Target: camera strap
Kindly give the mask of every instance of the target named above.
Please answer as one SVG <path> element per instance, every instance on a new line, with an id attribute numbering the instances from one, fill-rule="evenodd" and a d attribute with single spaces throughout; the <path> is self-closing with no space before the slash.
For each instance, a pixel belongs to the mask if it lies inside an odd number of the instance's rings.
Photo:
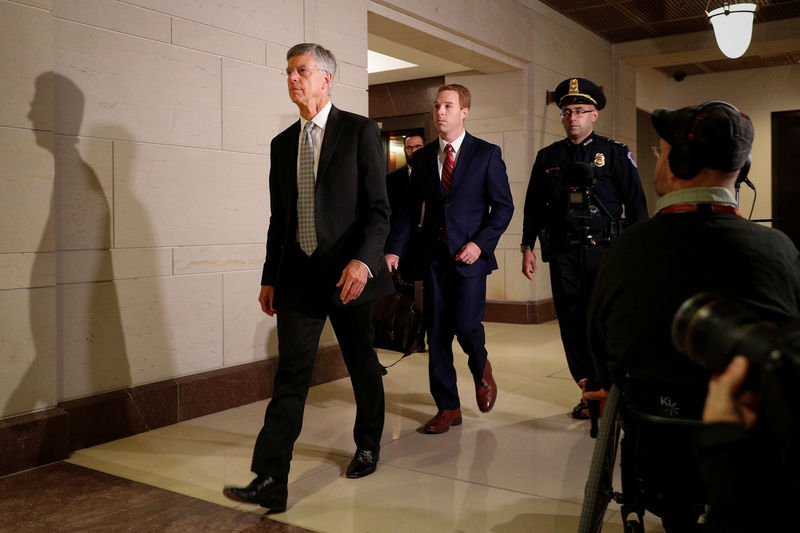
<path id="1" fill-rule="evenodd" d="M 668 206 L 660 210 L 657 214 L 665 214 L 685 212 L 709 212 L 726 213 L 741 216 L 741 214 L 738 208 L 732 205 L 711 203 L 700 203 L 696 204 L 676 204 Z"/>

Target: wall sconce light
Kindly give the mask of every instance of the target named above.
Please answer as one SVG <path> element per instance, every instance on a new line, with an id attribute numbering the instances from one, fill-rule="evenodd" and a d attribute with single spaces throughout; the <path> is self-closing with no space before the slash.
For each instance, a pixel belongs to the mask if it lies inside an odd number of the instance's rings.
<path id="1" fill-rule="evenodd" d="M 757 7 L 755 3 L 733 3 L 726 1 L 722 2 L 722 6 L 709 12 L 708 7 L 711 0 L 708 0 L 706 8 L 706 13 L 713 27 L 717 43 L 723 54 L 730 58 L 737 58 L 743 55 L 751 42 L 754 13 Z"/>

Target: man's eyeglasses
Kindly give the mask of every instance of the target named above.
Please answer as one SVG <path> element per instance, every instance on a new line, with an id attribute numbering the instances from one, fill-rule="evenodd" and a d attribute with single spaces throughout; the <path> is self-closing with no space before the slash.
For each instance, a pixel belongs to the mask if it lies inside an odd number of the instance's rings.
<path id="1" fill-rule="evenodd" d="M 313 71 L 318 70 L 322 70 L 317 67 L 311 67 L 301 66 L 295 69 L 290 68 L 286 68 L 283 74 L 287 77 L 291 77 L 294 72 L 296 71 L 298 75 L 304 78 L 308 78 L 312 73 Z"/>
<path id="2" fill-rule="evenodd" d="M 579 118 L 585 114 L 594 111 L 593 109 L 573 108 L 575 109 L 564 109 L 560 114 L 560 118 L 570 117 L 573 115 Z"/>
<path id="3" fill-rule="evenodd" d="M 414 145 L 409 145 L 405 146 L 405 150 L 408 151 L 419 149 L 423 147 L 423 145 L 421 144 L 416 144 Z"/>

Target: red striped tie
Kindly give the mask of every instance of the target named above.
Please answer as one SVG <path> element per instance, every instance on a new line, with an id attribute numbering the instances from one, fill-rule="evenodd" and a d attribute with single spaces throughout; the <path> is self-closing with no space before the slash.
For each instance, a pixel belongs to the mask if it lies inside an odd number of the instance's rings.
<path id="1" fill-rule="evenodd" d="M 449 194 L 450 187 L 452 182 L 454 163 L 454 151 L 451 144 L 446 144 L 445 149 L 446 157 L 442 169 L 442 184 L 445 195 Z"/>

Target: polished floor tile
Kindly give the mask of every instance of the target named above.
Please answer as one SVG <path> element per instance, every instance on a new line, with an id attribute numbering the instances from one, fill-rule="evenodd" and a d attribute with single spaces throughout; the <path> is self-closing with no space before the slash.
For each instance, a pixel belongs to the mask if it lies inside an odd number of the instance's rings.
<path id="1" fill-rule="evenodd" d="M 427 386 L 427 353 L 413 354 L 391 367 L 384 379 L 387 412 L 379 470 L 373 475 L 353 481 L 342 475 L 353 452 L 352 429 L 355 407 L 348 378 L 313 387 L 308 397 L 303 430 L 295 448 L 290 478 L 288 511 L 268 516 L 272 520 L 321 532 L 365 532 L 424 531 L 561 533 L 576 530 L 594 442 L 589 436 L 589 422 L 572 420 L 568 415 L 580 395 L 568 372 L 556 322 L 538 325 L 486 324 L 487 346 L 499 392 L 497 404 L 491 413 L 479 413 L 464 353 L 458 347 L 455 354 L 464 423 L 441 435 L 425 435 L 418 430 L 436 411 Z M 246 484 L 253 477 L 249 470 L 253 443 L 263 419 L 266 400 L 75 452 L 69 462 L 252 514 L 263 514 L 261 507 L 228 501 L 220 492 L 225 484 Z M 611 505 L 603 531 L 622 532 L 617 506 Z M 658 520 L 651 516 L 645 521 L 648 533 L 664 532 Z M 380 351 L 381 362 L 389 364 L 399 359 L 397 353 Z"/>
<path id="2" fill-rule="evenodd" d="M 60 462 L 8 476 L 0 479 L 0 530 L 4 533 L 188 533 L 307 533 L 306 529 L 273 521 L 268 518 L 218 505 L 171 491 L 64 462 Z"/>

